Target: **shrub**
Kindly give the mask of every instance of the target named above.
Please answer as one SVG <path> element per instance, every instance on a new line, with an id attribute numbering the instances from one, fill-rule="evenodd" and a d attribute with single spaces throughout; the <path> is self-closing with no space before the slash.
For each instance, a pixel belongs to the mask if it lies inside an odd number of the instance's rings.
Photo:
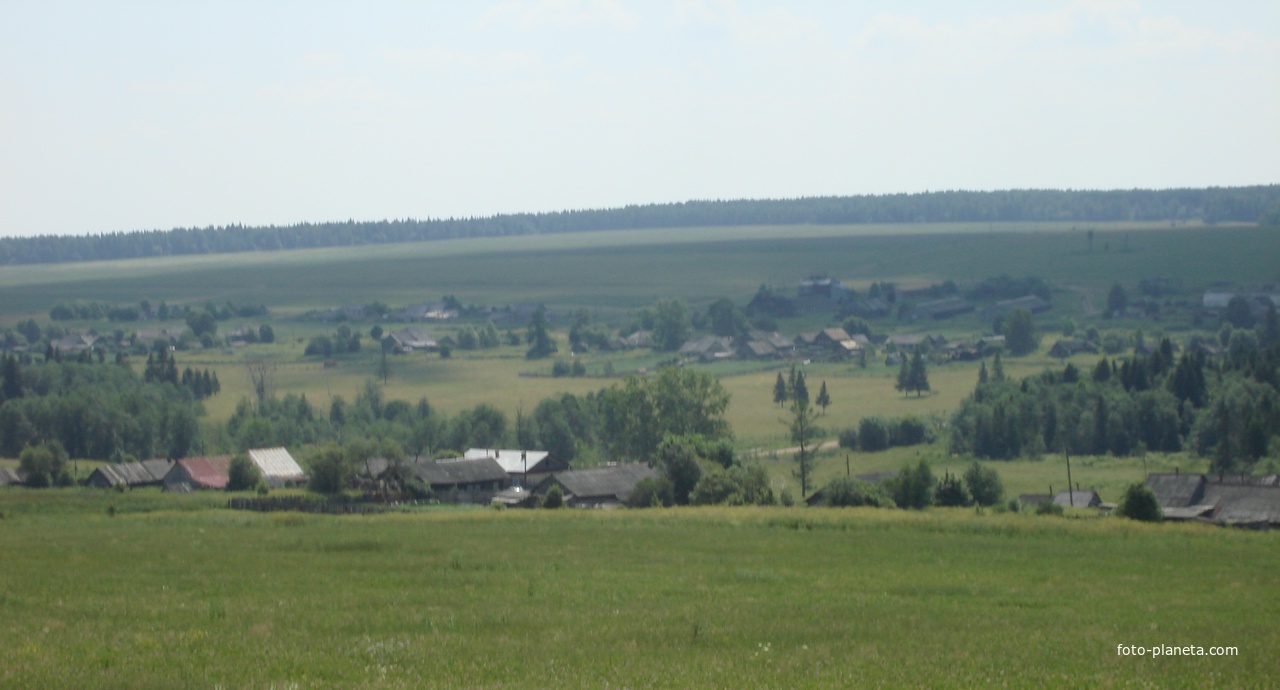
<path id="1" fill-rule="evenodd" d="M 882 486 L 849 477 L 840 477 L 830 482 L 822 491 L 823 495 L 823 505 L 831 507 L 847 507 L 866 506 L 890 508 L 896 507 L 894 500 Z"/>
<path id="2" fill-rule="evenodd" d="M 882 418 L 878 417 L 867 417 L 860 421 L 857 436 L 861 450 L 869 452 L 884 450 L 888 448 L 890 444 L 889 424 Z"/>
<path id="3" fill-rule="evenodd" d="M 228 469 L 228 482 L 226 486 L 226 491 L 242 491 L 254 488 L 261 480 L 258 470 L 245 454 L 237 454 L 231 459 Z"/>
<path id="4" fill-rule="evenodd" d="M 1160 522 L 1163 518 L 1163 514 L 1156 497 L 1152 491 L 1144 485 L 1135 483 L 1129 486 L 1116 510 L 1116 514 L 1135 520 L 1149 522 Z"/>
<path id="5" fill-rule="evenodd" d="M 965 507 L 971 504 L 971 497 L 959 477 L 946 472 L 937 485 L 934 494 L 935 505 L 947 507 Z"/>
<path id="6" fill-rule="evenodd" d="M 698 505 L 727 504 L 732 505 L 750 504 L 755 505 L 772 505 L 775 501 L 768 477 L 763 467 L 757 465 L 750 467 L 735 466 L 728 469 L 713 468 L 703 473 L 690 496 L 690 503 Z"/>
<path id="7" fill-rule="evenodd" d="M 929 441 L 929 427 L 921 420 L 912 416 L 908 416 L 899 419 L 891 426 L 889 443 L 893 446 L 906 446 L 922 444 Z"/>
<path id="8" fill-rule="evenodd" d="M 344 451 L 335 444 L 330 443 L 316 451 L 310 462 L 310 476 L 308 488 L 313 491 L 324 494 L 338 494 L 344 489 L 348 471 L 348 466 Z"/>
<path id="9" fill-rule="evenodd" d="M 856 428 L 849 427 L 842 430 L 838 433 L 839 445 L 840 448 L 855 450 L 857 449 L 858 436 Z"/>
<path id="10" fill-rule="evenodd" d="M 784 507 L 791 507 L 795 505 L 795 500 L 793 495 L 789 489 L 783 488 L 779 494 L 779 504 Z"/>
<path id="11" fill-rule="evenodd" d="M 976 461 L 966 470 L 963 476 L 966 489 L 974 501 L 980 506 L 994 506 L 1002 500 L 1004 490 L 1001 479 L 995 469 L 990 467 L 984 467 Z"/>
<path id="12" fill-rule="evenodd" d="M 1063 507 L 1050 501 L 1037 505 L 1035 512 L 1036 515 L 1052 515 L 1061 516 L 1065 513 Z"/>
<path id="13" fill-rule="evenodd" d="M 559 485 L 552 485 L 546 494 L 542 502 L 542 507 L 549 509 L 559 509 L 564 505 L 563 492 Z"/>
<path id="14" fill-rule="evenodd" d="M 671 506 L 674 502 L 672 484 L 666 477 L 660 476 L 656 478 L 646 478 L 639 481 L 635 486 L 626 503 L 628 507 L 636 508 L 665 507 Z"/>

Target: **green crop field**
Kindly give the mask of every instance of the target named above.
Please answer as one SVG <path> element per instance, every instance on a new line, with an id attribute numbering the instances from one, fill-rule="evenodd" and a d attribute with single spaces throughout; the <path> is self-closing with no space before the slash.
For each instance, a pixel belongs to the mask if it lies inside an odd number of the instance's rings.
<path id="1" fill-rule="evenodd" d="M 741 508 L 622 512 L 446 510 L 364 517 L 252 514 L 209 508 L 213 497 L 61 490 L 40 493 L 0 489 L 0 618 L 0 686 L 10 688 L 87 687 L 102 688 L 732 687 L 1269 687 L 1277 677 L 1280 554 L 1275 535 L 1196 526 L 1144 525 L 1108 518 L 1062 518 L 935 509 L 925 512 Z M 1118 645 L 1236 648 L 1233 656 L 1122 656 Z"/>
<path id="2" fill-rule="evenodd" d="M 677 229 L 441 241 L 424 243 L 0 268 L 0 287 L 6 291 L 2 317 L 45 314 L 57 302 L 89 299 L 123 303 L 163 299 L 173 303 L 232 302 L 267 305 L 282 313 L 377 300 L 394 305 L 438 299 L 444 294 L 456 294 L 464 303 L 497 306 L 518 302 L 543 301 L 553 308 L 631 309 L 664 297 L 678 297 L 695 304 L 726 296 L 745 302 L 762 282 L 786 288 L 813 272 L 826 272 L 860 288 L 876 280 L 976 280 L 1001 274 L 1039 276 L 1058 283 L 1106 288 L 1112 281 L 1162 275 L 1181 278 L 1192 288 L 1217 280 L 1274 280 L 1276 276 L 1274 228 L 1170 228 L 1150 225 L 1098 225 L 1095 254 L 1087 254 L 1084 228 L 1043 223 L 870 226 L 803 226 Z"/>

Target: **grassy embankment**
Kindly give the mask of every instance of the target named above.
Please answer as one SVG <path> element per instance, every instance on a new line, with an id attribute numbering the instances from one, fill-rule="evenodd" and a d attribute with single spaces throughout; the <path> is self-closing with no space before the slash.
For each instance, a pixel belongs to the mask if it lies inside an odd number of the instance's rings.
<path id="1" fill-rule="evenodd" d="M 3 687 L 747 687 L 1267 687 L 1275 680 L 1280 552 L 1273 535 L 1196 526 L 1140 525 L 1112 518 L 1070 519 L 936 510 L 920 513 L 869 510 L 733 509 L 601 512 L 445 511 L 352 518 L 236 513 L 204 507 L 219 497 L 102 492 L 1 490 L 0 601 Z M 1238 656 L 1161 658 L 1117 656 L 1116 645 L 1238 646 Z"/>

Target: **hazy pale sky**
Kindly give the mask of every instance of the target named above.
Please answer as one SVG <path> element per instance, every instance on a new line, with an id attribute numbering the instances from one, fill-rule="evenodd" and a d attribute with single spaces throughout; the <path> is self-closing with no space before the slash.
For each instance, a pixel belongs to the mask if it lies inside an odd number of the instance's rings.
<path id="1" fill-rule="evenodd" d="M 213 225 L 466 216 L 717 198 L 766 198 L 961 189 L 1225 186 L 1280 182 L 1280 1 L 838 2 L 503 0 L 491 2 L 137 1 L 83 2 L 4 0 L 0 4 L 0 235 L 87 233 Z"/>

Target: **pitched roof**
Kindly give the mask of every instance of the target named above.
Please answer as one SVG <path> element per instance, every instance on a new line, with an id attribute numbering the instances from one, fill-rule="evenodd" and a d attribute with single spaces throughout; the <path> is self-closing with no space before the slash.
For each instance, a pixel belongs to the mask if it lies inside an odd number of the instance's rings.
<path id="1" fill-rule="evenodd" d="M 256 465 L 264 479 L 277 479 L 289 481 L 300 481 L 305 479 L 306 474 L 285 448 L 281 447 L 261 449 L 252 449 L 247 451 L 248 458 Z"/>
<path id="2" fill-rule="evenodd" d="M 1101 499 L 1095 490 L 1064 490 L 1057 493 L 1052 500 L 1054 504 L 1065 507 L 1093 507 L 1101 504 Z"/>
<path id="3" fill-rule="evenodd" d="M 507 474 L 520 474 L 528 472 L 545 472 L 554 469 L 561 469 L 566 465 L 556 462 L 553 457 L 550 462 L 546 462 L 550 456 L 549 451 L 532 450 L 487 449 L 471 448 L 464 453 L 464 459 L 494 458 Z M 552 468 L 548 466 L 555 464 L 560 466 Z M 538 466 L 545 462 L 544 467 Z"/>
<path id="4" fill-rule="evenodd" d="M 1149 474 L 1144 485 L 1152 491 L 1162 509 L 1186 507 L 1199 504 L 1204 495 L 1205 478 L 1201 475 L 1186 473 L 1176 474 Z"/>
<path id="5" fill-rule="evenodd" d="M 495 459 L 486 457 L 475 459 L 462 458 L 419 463 L 412 466 L 412 472 L 426 483 L 434 487 L 496 482 L 505 483 L 509 478 L 508 473 Z"/>
<path id="6" fill-rule="evenodd" d="M 180 466 L 198 486 L 215 489 L 221 489 L 225 488 L 229 480 L 228 474 L 231 455 L 188 458 L 177 460 L 170 472 L 177 471 Z"/>
<path id="7" fill-rule="evenodd" d="M 14 485 L 22 483 L 22 478 L 15 469 L 6 467 L 0 467 L 0 486 Z"/>
<path id="8" fill-rule="evenodd" d="M 631 463 L 621 465 L 580 470 L 574 470 L 555 473 L 548 481 L 557 481 L 573 498 L 584 499 L 614 498 L 624 503 L 641 479 L 657 477 L 657 471 L 645 463 Z"/>
<path id="9" fill-rule="evenodd" d="M 172 463 L 165 459 L 153 459 L 144 461 L 127 463 L 104 465 L 97 468 L 89 478 L 92 484 L 94 475 L 100 476 L 101 482 L 109 486 L 137 486 L 161 483 L 172 467 Z"/>

